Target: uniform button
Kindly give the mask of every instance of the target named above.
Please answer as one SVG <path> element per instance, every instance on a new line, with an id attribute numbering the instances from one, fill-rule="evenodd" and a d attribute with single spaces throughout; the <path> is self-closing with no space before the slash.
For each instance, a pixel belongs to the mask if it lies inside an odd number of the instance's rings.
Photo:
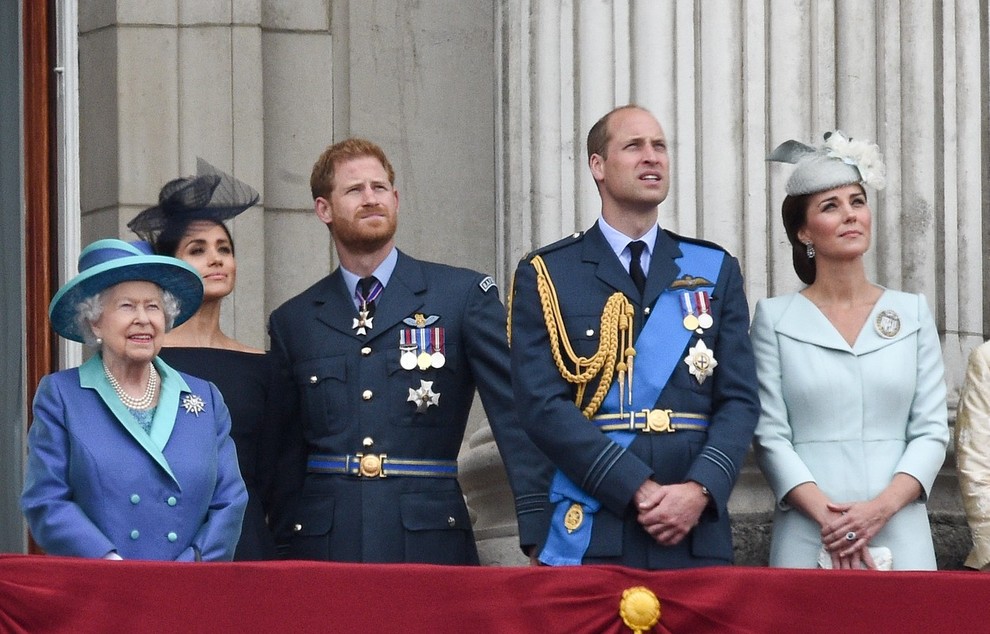
<path id="1" fill-rule="evenodd" d="M 132 494 L 130 497 L 130 502 L 135 505 L 139 503 L 140 501 L 140 496 L 137 494 Z"/>
<path id="2" fill-rule="evenodd" d="M 372 349 L 371 348 L 366 346 L 362 348 L 360 352 L 364 356 L 370 355 L 372 351 Z"/>
<path id="3" fill-rule="evenodd" d="M 295 524 L 293 527 L 293 531 L 298 533 L 299 532 L 302 530 L 302 525 L 300 524 Z"/>
<path id="4" fill-rule="evenodd" d="M 649 315 L 651 311 L 651 308 L 648 306 L 644 308 L 644 314 Z"/>
<path id="5" fill-rule="evenodd" d="M 318 377 L 314 375 L 312 376 L 311 376 L 309 380 L 311 384 L 316 384 L 318 381 Z"/>
<path id="6" fill-rule="evenodd" d="M 130 534 L 130 538 L 133 540 L 137 540 L 138 539 L 140 535 L 139 531 L 135 529 L 136 530 L 132 530 Z"/>
<path id="7" fill-rule="evenodd" d="M 456 520 L 454 517 L 450 516 L 447 519 L 448 526 L 453 527 L 456 525 Z"/>
<path id="8" fill-rule="evenodd" d="M 362 398 L 366 401 L 370 400 L 373 396 L 373 392 L 370 390 L 365 390 L 362 394 Z"/>
<path id="9" fill-rule="evenodd" d="M 586 332 L 586 336 L 590 337 L 594 335 L 594 330 L 592 329 L 587 329 Z"/>
<path id="10" fill-rule="evenodd" d="M 169 542 L 175 542 L 177 539 L 177 534 L 174 532 L 170 532 L 167 534 L 167 538 Z"/>
<path id="11" fill-rule="evenodd" d="M 166 501 L 168 505 L 173 507 L 177 505 L 177 500 L 174 496 L 170 496 Z"/>
<path id="12" fill-rule="evenodd" d="M 362 442 L 362 445 L 367 448 L 373 447 L 374 443 L 374 442 L 373 438 L 369 437 L 365 437 Z"/>
<path id="13" fill-rule="evenodd" d="M 580 232 L 576 232 L 571 235 L 572 238 L 576 238 L 580 237 L 581 233 Z"/>

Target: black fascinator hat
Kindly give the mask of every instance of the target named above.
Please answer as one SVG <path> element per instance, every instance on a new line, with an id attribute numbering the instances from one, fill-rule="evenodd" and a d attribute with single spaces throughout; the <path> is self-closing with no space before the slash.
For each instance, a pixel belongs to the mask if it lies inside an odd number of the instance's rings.
<path id="1" fill-rule="evenodd" d="M 168 182 L 160 191 L 158 204 L 143 211 L 126 225 L 141 238 L 155 244 L 160 234 L 171 225 L 185 225 L 196 220 L 204 220 L 220 223 L 234 217 L 257 203 L 260 198 L 259 193 L 247 184 L 216 168 L 202 158 L 197 158 L 197 175 L 178 178 Z"/>

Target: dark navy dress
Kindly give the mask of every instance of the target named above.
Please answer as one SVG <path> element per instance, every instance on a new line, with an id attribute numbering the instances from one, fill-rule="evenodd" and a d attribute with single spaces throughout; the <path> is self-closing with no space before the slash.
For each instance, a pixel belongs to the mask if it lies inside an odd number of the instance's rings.
<path id="1" fill-rule="evenodd" d="M 220 391 L 230 412 L 232 421 L 230 434 L 236 447 L 241 475 L 246 485 L 249 497 L 241 534 L 234 556 L 234 560 L 267 560 L 276 558 L 273 535 L 266 521 L 266 511 L 275 461 L 278 432 L 278 414 L 269 393 L 272 374 L 270 358 L 267 354 L 250 353 L 216 348 L 189 347 L 163 347 L 159 355 L 165 362 L 174 368 L 214 383 Z"/>

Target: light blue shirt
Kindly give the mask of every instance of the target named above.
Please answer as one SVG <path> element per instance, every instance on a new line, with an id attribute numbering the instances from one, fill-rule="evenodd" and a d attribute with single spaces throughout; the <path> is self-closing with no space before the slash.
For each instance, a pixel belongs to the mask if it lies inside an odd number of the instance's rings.
<path id="1" fill-rule="evenodd" d="M 383 288 L 387 286 L 389 280 L 395 268 L 397 260 L 397 249 L 393 246 L 390 252 L 372 274 L 379 282 Z M 360 309 L 360 300 L 357 299 L 356 290 L 361 277 L 341 266 L 340 267 L 342 275 L 350 296 L 356 308 Z"/>
<path id="2" fill-rule="evenodd" d="M 612 227 L 605 221 L 604 217 L 600 217 L 598 222 L 603 235 L 613 251 L 619 259 L 625 269 L 629 270 L 631 259 L 631 252 L 628 245 L 632 241 L 639 240 L 645 242 L 646 246 L 640 258 L 641 267 L 645 271 L 649 271 L 651 256 L 654 249 L 659 227 L 655 224 L 642 236 L 637 239 L 631 238 Z"/>

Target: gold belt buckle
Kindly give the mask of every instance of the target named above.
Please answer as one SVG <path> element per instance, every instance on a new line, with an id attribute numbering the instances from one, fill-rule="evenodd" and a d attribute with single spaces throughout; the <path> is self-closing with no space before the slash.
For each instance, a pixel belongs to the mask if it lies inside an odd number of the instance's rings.
<path id="1" fill-rule="evenodd" d="M 654 409 L 652 410 L 643 410 L 646 417 L 646 430 L 650 432 L 673 432 L 674 430 L 670 425 L 670 421 L 672 410 L 666 409 L 667 410 Z"/>
<path id="2" fill-rule="evenodd" d="M 359 460 L 359 475 L 365 477 L 385 477 L 382 467 L 384 462 L 387 457 L 385 454 L 362 454 L 360 453 L 355 455 Z"/>

